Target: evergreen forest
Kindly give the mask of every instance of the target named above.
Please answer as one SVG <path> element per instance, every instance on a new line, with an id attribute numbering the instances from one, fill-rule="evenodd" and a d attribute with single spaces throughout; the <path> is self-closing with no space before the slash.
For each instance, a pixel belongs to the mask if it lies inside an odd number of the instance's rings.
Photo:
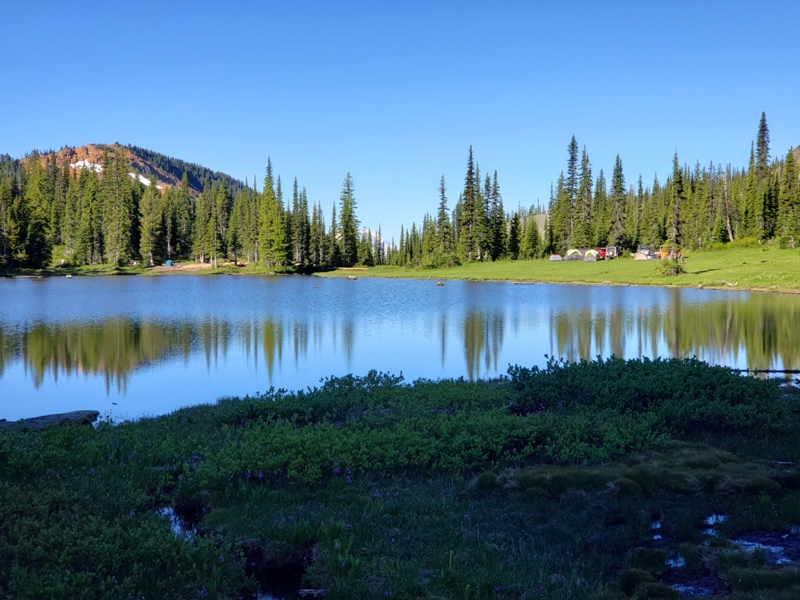
<path id="1" fill-rule="evenodd" d="M 784 157 L 771 159 L 766 115 L 762 113 L 747 168 L 736 169 L 729 164 L 684 165 L 675 153 L 670 176 L 662 184 L 657 177 L 646 187 L 640 173 L 635 185 L 627 183 L 621 158 L 617 155 L 609 183 L 602 168 L 595 177 L 587 149 L 580 149 L 574 135 L 567 146 L 567 164 L 552 186 L 548 206 L 521 206 L 509 212 L 505 210 L 497 171 L 482 173 L 470 147 L 463 187 L 452 210 L 448 206 L 448 189 L 443 175 L 439 184 L 437 210 L 423 216 L 421 226 L 401 227 L 399 243 L 387 243 L 380 231 L 362 230 L 356 212 L 355 185 L 349 172 L 342 183 L 340 198 L 327 218 L 320 203 L 309 201 L 305 188 L 294 179 L 290 191 L 284 189 L 269 160 L 261 189 L 204 168 L 137 147 L 106 147 L 101 165 L 81 169 L 58 163 L 56 152 L 34 152 L 19 160 L 0 154 L 0 268 L 43 268 L 56 264 L 121 266 L 137 260 L 151 267 L 169 259 L 256 264 L 272 272 L 306 272 L 341 267 L 387 265 L 419 267 L 455 266 L 473 261 L 528 260 L 576 247 L 618 246 L 622 251 L 665 244 L 696 250 L 711 249 L 729 241 L 745 247 L 766 244 L 795 248 L 800 234 L 800 184 L 796 153 L 790 148 Z M 157 179 L 132 174 L 131 152 L 180 180 L 180 185 L 157 185 Z"/>

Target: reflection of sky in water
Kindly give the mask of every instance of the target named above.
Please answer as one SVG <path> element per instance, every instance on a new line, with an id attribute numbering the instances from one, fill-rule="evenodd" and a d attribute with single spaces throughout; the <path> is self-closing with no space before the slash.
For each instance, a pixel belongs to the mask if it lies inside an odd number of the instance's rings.
<path id="1" fill-rule="evenodd" d="M 332 280 L 309 277 L 178 276 L 170 277 L 115 277 L 0 280 L 0 417 L 14 418 L 90 407 L 122 418 L 164 413 L 189 404 L 214 402 L 220 396 L 261 393 L 273 386 L 294 390 L 317 385 L 322 378 L 350 373 L 361 375 L 372 369 L 404 375 L 407 381 L 448 377 L 487 378 L 505 374 L 508 364 L 545 365 L 545 354 L 575 360 L 617 354 L 626 357 L 693 357 L 736 367 L 797 368 L 800 343 L 794 324 L 800 316 L 800 297 L 681 289 L 463 282 L 453 281 L 440 288 L 431 280 Z"/>

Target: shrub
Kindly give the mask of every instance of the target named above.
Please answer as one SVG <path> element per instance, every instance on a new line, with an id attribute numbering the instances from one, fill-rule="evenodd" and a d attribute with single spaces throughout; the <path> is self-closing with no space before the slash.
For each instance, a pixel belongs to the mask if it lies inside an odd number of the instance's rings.
<path id="1" fill-rule="evenodd" d="M 666 258 L 659 261 L 657 265 L 656 264 L 655 274 L 664 277 L 669 277 L 681 275 L 685 273 L 685 268 L 683 262 L 683 260 L 679 259 Z"/>

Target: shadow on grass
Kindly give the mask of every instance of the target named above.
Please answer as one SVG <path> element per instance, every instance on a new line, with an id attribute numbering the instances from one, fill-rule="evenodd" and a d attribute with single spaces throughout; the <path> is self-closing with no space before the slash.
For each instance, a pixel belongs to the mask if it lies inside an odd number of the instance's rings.
<path id="1" fill-rule="evenodd" d="M 711 269 L 707 269 L 698 271 L 691 272 L 687 272 L 687 274 L 697 275 L 716 271 L 723 270 L 720 268 L 715 268 Z"/>

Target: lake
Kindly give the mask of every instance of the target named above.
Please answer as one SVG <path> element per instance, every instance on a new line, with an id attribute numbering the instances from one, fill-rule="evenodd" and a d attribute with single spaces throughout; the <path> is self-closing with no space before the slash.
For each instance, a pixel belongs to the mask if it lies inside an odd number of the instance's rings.
<path id="1" fill-rule="evenodd" d="M 215 402 L 219 397 L 251 395 L 273 387 L 294 390 L 317 386 L 323 378 L 351 373 L 362 376 L 372 369 L 403 375 L 408 382 L 421 378 L 492 378 L 505 374 L 509 364 L 544 366 L 546 355 L 575 360 L 615 355 L 627 358 L 692 357 L 737 368 L 800 369 L 800 296 L 692 289 L 448 281 L 442 287 L 429 280 L 365 279 L 331 279 L 303 276 L 180 276 L 140 276 L 0 279 L 0 418 L 14 419 L 79 409 L 94 409 L 116 420 L 163 414 L 187 405 Z"/>

